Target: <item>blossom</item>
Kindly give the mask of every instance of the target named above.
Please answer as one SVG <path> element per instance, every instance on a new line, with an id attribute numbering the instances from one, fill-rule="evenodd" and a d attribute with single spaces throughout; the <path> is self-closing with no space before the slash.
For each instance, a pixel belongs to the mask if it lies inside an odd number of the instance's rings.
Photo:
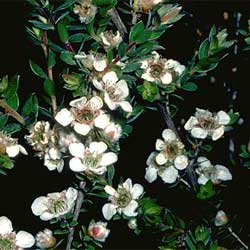
<path id="1" fill-rule="evenodd" d="M 120 107 L 126 112 L 132 112 L 132 108 L 133 109 L 131 105 L 126 99 L 129 95 L 129 89 L 126 81 L 124 80 L 119 80 L 116 73 L 113 71 L 109 71 L 111 72 L 107 72 L 102 78 L 102 82 L 95 79 L 93 81 L 94 86 L 99 90 L 104 92 L 104 100 L 105 102 L 111 110 L 114 110 Z"/>
<path id="2" fill-rule="evenodd" d="M 211 180 L 213 184 L 218 184 L 222 181 L 225 181 L 232 180 L 232 176 L 230 172 L 225 166 L 219 165 L 212 165 L 210 161 L 205 157 L 200 157 L 197 159 L 198 165 L 198 169 L 197 167 L 196 172 L 199 176 L 198 181 L 199 184 L 204 185 L 210 180 Z"/>
<path id="3" fill-rule="evenodd" d="M 65 108 L 58 112 L 55 118 L 58 123 L 65 127 L 69 125 L 73 125 L 75 132 L 81 135 L 86 135 L 90 132 L 93 127 L 102 128 L 106 127 L 109 120 L 109 118 L 101 109 L 103 105 L 103 102 L 101 98 L 97 96 L 95 96 L 88 100 L 87 97 L 82 97 L 74 100 L 70 102 L 70 106 L 71 106 L 70 110 Z"/>
<path id="4" fill-rule="evenodd" d="M 152 57 L 149 58 L 141 61 L 141 69 L 143 69 L 143 73 L 141 77 L 146 80 L 150 82 L 156 82 L 160 84 L 167 85 L 171 83 L 175 77 L 181 75 L 185 69 L 185 66 L 182 65 L 178 62 L 172 59 L 168 60 L 164 58 L 160 58 L 162 57 L 155 51 L 152 52 Z"/>
<path id="5" fill-rule="evenodd" d="M 58 148 L 54 147 L 52 147 L 45 153 L 44 158 L 44 165 L 51 171 L 52 171 L 56 169 L 60 172 L 63 170 L 64 162 L 64 160 L 62 158 L 62 154 Z"/>
<path id="6" fill-rule="evenodd" d="M 118 141 L 120 138 L 122 134 L 122 129 L 120 125 L 113 122 L 111 122 L 104 128 L 103 132 L 106 137 L 112 141 Z"/>
<path id="7" fill-rule="evenodd" d="M 44 230 L 37 233 L 36 238 L 36 246 L 40 248 L 41 249 L 46 249 L 54 247 L 56 243 L 56 239 L 53 235 L 53 233 L 52 231 L 48 229 L 44 229 Z"/>
<path id="8" fill-rule="evenodd" d="M 100 34 L 100 37 L 102 42 L 104 46 L 104 47 L 109 48 L 114 48 L 118 47 L 121 42 L 122 42 L 122 38 L 119 31 L 118 31 L 115 33 L 111 30 L 107 31 L 105 31 Z"/>
<path id="9" fill-rule="evenodd" d="M 97 11 L 97 7 L 96 6 L 92 4 L 92 0 L 78 0 L 76 5 L 74 7 L 74 13 L 79 15 L 79 18 L 82 23 L 87 23 L 91 22 L 91 21 L 95 16 Z"/>
<path id="10" fill-rule="evenodd" d="M 15 157 L 20 153 L 27 155 L 28 154 L 24 147 L 22 145 L 18 144 L 18 140 L 14 138 L 12 138 L 5 133 L 1 131 L 0 132 L 0 154 L 7 154 L 10 158 L 14 158 Z"/>
<path id="11" fill-rule="evenodd" d="M 105 241 L 108 236 L 110 232 L 109 228 L 108 230 L 107 227 L 107 223 L 101 222 L 102 221 L 97 222 L 91 221 L 88 228 L 88 235 L 94 239 L 101 242 L 105 242 Z"/>
<path id="12" fill-rule="evenodd" d="M 77 172 L 85 172 L 100 175 L 104 174 L 107 170 L 107 166 L 108 166 L 116 162 L 118 158 L 116 154 L 112 152 L 106 152 L 107 148 L 108 148 L 106 144 L 103 142 L 91 142 L 89 146 L 85 147 L 82 143 L 75 143 L 70 145 L 69 149 L 70 153 L 75 157 L 70 160 L 69 165 L 71 170 Z"/>
<path id="13" fill-rule="evenodd" d="M 108 203 L 103 206 L 102 211 L 103 215 L 106 220 L 110 220 L 116 213 L 122 214 L 122 212 L 125 216 L 132 217 L 136 217 L 138 213 L 136 210 L 137 210 L 138 206 L 139 206 L 137 201 L 143 193 L 144 190 L 142 185 L 138 184 L 136 184 L 132 185 L 132 181 L 129 177 L 123 184 L 120 184 L 116 190 L 112 187 L 108 185 L 105 186 L 105 192 L 110 195 L 109 199 L 111 203 Z"/>
<path id="14" fill-rule="evenodd" d="M 195 116 L 191 116 L 184 126 L 186 130 L 191 131 L 191 135 L 196 138 L 203 139 L 210 137 L 215 141 L 222 137 L 224 135 L 225 125 L 228 125 L 230 122 L 230 118 L 229 116 L 226 112 L 222 111 L 217 112 L 219 113 L 212 114 L 210 111 L 202 109 L 196 108 L 196 111 Z"/>
<path id="15" fill-rule="evenodd" d="M 226 214 L 223 210 L 219 210 L 216 215 L 215 220 L 214 219 L 215 226 L 222 226 L 227 224 L 228 222 L 228 218 Z"/>
<path id="16" fill-rule="evenodd" d="M 178 177 L 178 170 L 184 170 L 188 165 L 188 159 L 185 153 L 184 146 L 182 142 L 180 142 L 173 131 L 169 129 L 165 129 L 162 133 L 163 140 L 157 138 L 156 145 L 156 151 L 151 153 L 146 163 L 148 166 L 146 169 L 145 179 L 150 183 L 156 180 L 158 174 L 162 179 L 166 183 L 174 183 Z"/>
<path id="17" fill-rule="evenodd" d="M 41 196 L 35 199 L 31 207 L 33 214 L 40 217 L 41 220 L 46 221 L 50 220 L 54 218 L 58 218 L 63 216 L 70 212 L 71 212 L 74 207 L 76 199 L 78 194 L 77 190 L 71 187 L 61 192 L 50 193 L 46 196 Z"/>
<path id="18" fill-rule="evenodd" d="M 87 55 L 83 52 L 79 53 L 80 54 L 75 55 L 75 59 L 80 60 L 80 61 L 85 67 L 91 71 L 94 71 L 94 73 L 98 73 L 104 71 L 108 64 L 108 61 L 105 55 L 100 53 L 91 53 Z"/>
<path id="19" fill-rule="evenodd" d="M 29 233 L 25 231 L 19 231 L 17 234 L 14 230 L 13 232 L 12 222 L 6 217 L 1 215 L 0 220 L 0 249 L 3 250 L 14 250 L 28 248 L 32 247 L 35 244 L 35 240 L 33 236 Z"/>
<path id="20" fill-rule="evenodd" d="M 145 13 L 150 11 L 153 7 L 163 2 L 163 0 L 134 0 L 134 2 L 133 7 L 135 11 L 141 11 L 145 12 Z"/>

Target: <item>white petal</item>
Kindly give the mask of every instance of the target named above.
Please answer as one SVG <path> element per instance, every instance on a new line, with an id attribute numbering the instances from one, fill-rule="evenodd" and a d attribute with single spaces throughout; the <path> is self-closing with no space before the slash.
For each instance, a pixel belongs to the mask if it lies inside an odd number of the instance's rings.
<path id="1" fill-rule="evenodd" d="M 101 166 L 108 166 L 114 163 L 118 160 L 118 158 L 116 154 L 112 152 L 107 152 L 109 153 L 104 153 L 102 156 L 100 163 Z"/>
<path id="2" fill-rule="evenodd" d="M 156 150 L 160 151 L 164 149 L 165 144 L 163 140 L 159 139 L 156 140 L 156 145 L 155 146 Z"/>
<path id="3" fill-rule="evenodd" d="M 61 109 L 63 110 L 59 111 L 55 117 L 55 120 L 60 124 L 63 126 L 68 126 L 74 119 L 71 113 L 68 109 Z"/>
<path id="4" fill-rule="evenodd" d="M 110 195 L 113 196 L 117 194 L 117 191 L 112 187 L 108 185 L 107 184 L 104 188 L 105 192 Z"/>
<path id="5" fill-rule="evenodd" d="M 157 178 L 157 169 L 151 166 L 150 166 L 147 168 L 146 169 L 145 179 L 150 183 L 154 182 Z"/>
<path id="6" fill-rule="evenodd" d="M 170 166 L 165 169 L 163 173 L 159 174 L 163 181 L 166 183 L 172 184 L 173 183 L 177 180 L 178 174 L 178 170 L 177 170 L 172 166 Z"/>
<path id="7" fill-rule="evenodd" d="M 230 118 L 230 117 L 227 113 L 223 111 L 219 111 L 216 116 L 219 124 L 225 125 L 229 124 L 231 119 Z"/>
<path id="8" fill-rule="evenodd" d="M 78 134 L 86 136 L 84 135 L 86 135 L 90 132 L 91 128 L 88 124 L 75 123 L 74 125 L 74 129 Z"/>
<path id="9" fill-rule="evenodd" d="M 200 185 L 204 185 L 210 180 L 208 178 L 203 175 L 200 175 L 197 180 Z"/>
<path id="10" fill-rule="evenodd" d="M 172 75 L 169 73 L 167 73 L 162 76 L 161 77 L 162 84 L 166 84 L 166 85 L 171 83 L 173 79 L 172 80 Z"/>
<path id="11" fill-rule="evenodd" d="M 3 216 L 1 216 L 0 219 L 0 235 L 8 234 L 12 232 L 13 230 L 12 223 L 7 217 Z"/>
<path id="12" fill-rule="evenodd" d="M 141 63 L 140 69 L 141 67 L 141 69 L 145 69 L 148 68 L 148 60 L 142 60 Z"/>
<path id="13" fill-rule="evenodd" d="M 114 110 L 119 106 L 114 102 L 112 101 L 107 92 L 105 92 L 104 95 L 104 100 L 107 105 L 108 106 L 110 110 Z"/>
<path id="14" fill-rule="evenodd" d="M 14 145 L 6 147 L 6 153 L 7 153 L 9 157 L 15 157 L 19 154 L 20 150 L 19 145 L 17 144 L 15 145 Z"/>
<path id="15" fill-rule="evenodd" d="M 101 98 L 97 96 L 92 97 L 88 102 L 87 105 L 91 107 L 91 109 L 95 111 L 101 109 L 103 105 L 103 102 Z"/>
<path id="16" fill-rule="evenodd" d="M 162 136 L 163 137 L 165 141 L 171 141 L 176 140 L 176 134 L 170 129 L 165 129 L 164 131 L 163 129 Z"/>
<path id="17" fill-rule="evenodd" d="M 31 209 L 34 215 L 39 216 L 42 214 L 48 209 L 47 204 L 47 198 L 45 196 L 41 196 L 41 197 L 36 198 L 32 204 L 31 207 Z"/>
<path id="18" fill-rule="evenodd" d="M 78 192 L 75 188 L 69 187 L 66 192 L 66 196 L 67 200 L 71 201 L 75 201 L 77 199 L 78 193 Z"/>
<path id="19" fill-rule="evenodd" d="M 101 82 L 94 78 L 92 81 L 92 82 L 96 89 L 97 88 L 99 90 L 103 91 L 103 86 L 102 82 Z"/>
<path id="20" fill-rule="evenodd" d="M 80 158 L 83 158 L 84 152 L 85 150 L 85 146 L 81 143 L 71 143 L 69 146 L 69 151 L 72 156 Z"/>
<path id="21" fill-rule="evenodd" d="M 151 69 L 149 68 L 146 72 L 141 75 L 141 78 L 147 81 L 151 82 L 155 82 L 157 80 L 153 77 L 152 77 L 150 73 Z"/>
<path id="22" fill-rule="evenodd" d="M 72 171 L 77 172 L 81 172 L 85 170 L 86 170 L 86 166 L 82 164 L 82 161 L 78 158 L 72 158 L 69 162 L 69 166 Z"/>
<path id="23" fill-rule="evenodd" d="M 131 191 L 133 186 L 132 187 L 132 182 L 131 178 L 128 178 L 122 185 L 127 191 Z"/>
<path id="24" fill-rule="evenodd" d="M 94 121 L 95 127 L 103 129 L 107 127 L 110 122 L 110 118 L 109 115 L 105 114 L 100 114 L 102 115 L 97 116 L 95 120 Z"/>
<path id="25" fill-rule="evenodd" d="M 95 69 L 95 70 L 100 72 L 104 70 L 107 66 L 107 63 L 105 59 L 101 59 L 97 60 L 94 60 L 93 65 Z"/>
<path id="26" fill-rule="evenodd" d="M 126 112 L 131 113 L 133 111 L 133 107 L 131 105 L 128 101 L 121 101 L 123 102 L 119 102 L 120 107 Z"/>
<path id="27" fill-rule="evenodd" d="M 23 231 L 19 231 L 16 236 L 16 245 L 19 247 L 24 248 L 28 248 L 32 247 L 35 243 L 35 239 L 30 233 Z"/>
<path id="28" fill-rule="evenodd" d="M 89 148 L 92 153 L 102 154 L 103 153 L 107 150 L 108 147 L 107 146 L 104 142 L 92 142 L 91 144 L 90 142 Z"/>
<path id="29" fill-rule="evenodd" d="M 25 155 L 29 155 L 28 154 L 26 150 L 22 145 L 18 145 L 19 147 L 20 152 Z"/>
<path id="30" fill-rule="evenodd" d="M 181 156 L 177 156 L 174 162 L 175 167 L 179 170 L 181 170 L 185 169 L 188 165 L 188 160 L 187 156 L 183 155 L 179 155 Z"/>
<path id="31" fill-rule="evenodd" d="M 44 221 L 48 221 L 56 217 L 57 217 L 57 216 L 53 214 L 48 212 L 43 212 L 45 213 L 41 214 L 40 219 Z"/>
<path id="32" fill-rule="evenodd" d="M 81 108 L 87 103 L 87 97 L 84 96 L 84 97 L 79 98 L 71 101 L 69 104 L 71 107 L 75 107 L 80 109 Z"/>
<path id="33" fill-rule="evenodd" d="M 194 127 L 191 131 L 192 136 L 195 138 L 201 139 L 205 139 L 208 135 L 208 132 L 205 130 L 204 129 L 195 127 L 195 129 Z"/>
<path id="34" fill-rule="evenodd" d="M 157 164 L 162 165 L 164 165 L 167 161 L 167 159 L 163 153 L 159 153 L 156 157 L 156 159 L 155 159 L 157 163 Z"/>
<path id="35" fill-rule="evenodd" d="M 110 220 L 116 213 L 116 208 L 118 207 L 110 203 L 108 203 L 104 205 L 102 209 L 102 211 L 103 215 L 106 220 Z"/>
<path id="36" fill-rule="evenodd" d="M 152 152 L 149 156 L 146 162 L 146 163 L 148 166 L 152 166 L 156 165 L 155 159 L 158 153 L 156 152 Z"/>
<path id="37" fill-rule="evenodd" d="M 191 116 L 184 126 L 185 130 L 189 130 L 193 129 L 194 126 L 198 124 L 198 121 L 196 117 L 192 116 Z"/>
<path id="38" fill-rule="evenodd" d="M 224 134 L 224 126 L 223 125 L 221 126 L 215 130 L 213 131 L 212 136 L 212 140 L 215 141 L 222 137 Z"/>
<path id="39" fill-rule="evenodd" d="M 139 184 L 134 184 L 134 186 L 132 188 L 131 192 L 133 199 L 138 199 L 142 194 L 144 190 L 143 186 Z"/>
<path id="40" fill-rule="evenodd" d="M 220 165 L 217 165 L 215 166 L 217 170 L 217 178 L 220 180 L 225 181 L 232 180 L 232 176 L 229 170 L 224 166 Z"/>
<path id="41" fill-rule="evenodd" d="M 118 80 L 117 74 L 113 71 L 111 71 L 107 73 L 102 77 L 104 78 L 102 78 L 104 83 L 109 85 L 112 84 L 112 85 L 116 83 Z"/>
<path id="42" fill-rule="evenodd" d="M 199 157 L 197 160 L 198 163 L 200 167 L 205 168 L 210 167 L 211 166 L 211 162 L 205 157 Z"/>
<path id="43" fill-rule="evenodd" d="M 137 216 L 137 212 L 135 211 L 138 207 L 138 203 L 134 200 L 132 200 L 128 205 L 128 206 L 122 209 L 122 211 L 125 215 L 129 217 L 133 217 Z"/>
<path id="44" fill-rule="evenodd" d="M 116 85 L 119 90 L 121 91 L 122 95 L 123 99 L 124 98 L 128 97 L 129 93 L 129 89 L 126 81 L 124 80 L 120 80 Z"/>

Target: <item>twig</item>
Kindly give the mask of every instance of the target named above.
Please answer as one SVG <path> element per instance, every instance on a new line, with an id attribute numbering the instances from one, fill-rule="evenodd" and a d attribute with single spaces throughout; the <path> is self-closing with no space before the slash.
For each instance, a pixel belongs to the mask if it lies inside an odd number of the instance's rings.
<path id="1" fill-rule="evenodd" d="M 113 8 L 109 11 L 109 15 L 110 15 L 113 22 L 117 28 L 123 38 L 128 32 L 127 29 L 121 18 L 118 13 L 116 9 L 114 8 Z"/>
<path id="2" fill-rule="evenodd" d="M 21 115 L 8 105 L 6 101 L 4 99 L 0 99 L 0 107 L 1 107 L 5 110 L 6 114 L 10 115 L 11 116 L 15 119 L 20 123 L 23 125 L 25 124 L 25 120 L 24 119 Z"/>
<path id="3" fill-rule="evenodd" d="M 81 190 L 85 187 L 86 183 L 82 181 L 81 183 L 80 181 L 78 195 L 75 208 L 73 217 L 73 221 L 78 221 L 78 218 L 80 213 L 80 209 L 81 209 L 84 197 L 83 192 Z M 70 227 L 69 230 L 69 232 L 67 240 L 66 250 L 71 250 L 71 247 L 75 230 L 75 228 L 74 227 Z"/>
<path id="4" fill-rule="evenodd" d="M 227 228 L 230 233 L 243 247 L 248 250 L 249 248 L 239 237 L 232 229 L 233 228 L 229 227 Z"/>

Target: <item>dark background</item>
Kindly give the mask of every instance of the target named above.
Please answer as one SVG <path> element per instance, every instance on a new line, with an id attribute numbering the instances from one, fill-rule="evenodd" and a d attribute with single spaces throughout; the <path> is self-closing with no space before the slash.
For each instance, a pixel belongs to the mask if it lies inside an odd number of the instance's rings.
<path id="1" fill-rule="evenodd" d="M 235 138 L 237 149 L 241 143 L 247 143 L 250 138 L 249 131 L 250 126 L 249 97 L 249 52 L 242 51 L 243 45 L 242 39 L 240 39 L 238 54 L 230 56 L 221 63 L 218 69 L 202 79 L 198 81 L 200 91 L 196 93 L 181 93 L 185 98 L 184 102 L 173 100 L 180 106 L 180 111 L 176 118 L 177 122 L 182 118 L 187 119 L 194 111 L 195 107 L 205 108 L 217 111 L 223 109 L 227 111 L 232 104 L 235 111 L 239 111 L 245 122 L 229 135 Z M 188 221 L 195 219 L 202 221 L 202 217 L 208 216 L 209 204 L 206 202 L 198 201 L 193 194 L 186 192 L 180 192 L 178 188 L 170 189 L 159 180 L 152 184 L 148 184 L 143 180 L 146 158 L 154 148 L 155 140 L 160 137 L 161 132 L 165 127 L 158 113 L 149 112 L 141 117 L 135 124 L 134 131 L 130 137 L 122 142 L 120 155 L 116 170 L 117 176 L 130 177 L 136 182 L 143 184 L 148 195 L 157 198 L 161 204 L 171 209 L 176 214 Z M 72 183 L 73 175 L 66 167 L 62 174 L 48 171 L 41 161 L 20 155 L 16 161 L 16 166 L 14 170 L 8 172 L 8 176 L 0 176 L 0 215 L 8 216 L 13 222 L 15 228 L 29 231 L 35 233 L 45 227 L 49 227 L 48 223 L 41 222 L 39 218 L 33 216 L 30 207 L 33 200 L 37 197 L 44 194 L 65 189 Z M 174 58 L 185 64 L 192 57 L 193 53 L 198 47 L 200 42 L 208 33 L 213 24 L 228 29 L 231 37 L 235 40 L 236 24 L 235 13 L 240 12 L 242 16 L 240 26 L 246 29 L 248 16 L 250 19 L 250 1 L 189 1 L 182 1 L 183 8 L 188 15 L 168 31 L 162 40 L 163 45 L 167 49 L 163 53 L 169 58 Z M 28 17 L 28 7 L 23 1 L 0 1 L 0 75 L 21 74 L 21 80 L 20 95 L 23 100 L 32 92 L 41 93 L 42 82 L 31 73 L 28 64 L 29 58 L 37 58 L 42 53 L 38 48 L 33 46 L 27 38 L 25 27 Z M 223 208 L 232 218 L 237 215 L 235 226 L 243 225 L 241 235 L 243 240 L 250 244 L 249 235 L 250 223 L 249 214 L 250 210 L 249 197 L 250 170 L 244 168 L 238 164 L 238 157 L 236 166 L 230 164 L 228 153 L 228 139 L 216 141 L 214 151 L 207 156 L 212 160 L 229 167 L 233 174 L 233 180 L 219 197 L 223 199 Z M 155 248 L 157 244 L 157 236 L 147 235 L 147 240 L 141 240 L 129 231 L 125 222 L 114 222 L 112 226 L 112 232 L 105 247 L 110 248 Z M 231 99 L 232 91 L 228 93 L 227 88 L 238 91 L 238 97 L 233 103 Z M 99 210 L 92 208 L 92 213 L 96 215 L 95 219 L 102 219 L 100 206 Z M 222 15 L 227 10 L 230 19 L 225 20 Z M 90 218 L 84 218 L 83 224 L 88 225 Z M 211 75 L 216 79 L 211 83 Z M 231 71 L 237 66 L 237 72 Z"/>

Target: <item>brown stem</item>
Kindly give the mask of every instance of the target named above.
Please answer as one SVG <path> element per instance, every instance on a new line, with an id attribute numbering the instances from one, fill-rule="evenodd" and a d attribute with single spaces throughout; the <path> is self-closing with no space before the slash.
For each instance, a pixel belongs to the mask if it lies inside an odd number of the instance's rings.
<path id="1" fill-rule="evenodd" d="M 233 237 L 246 249 L 248 250 L 249 249 L 248 245 L 245 244 L 240 238 L 232 229 L 231 227 L 228 227 L 228 230 Z"/>
<path id="2" fill-rule="evenodd" d="M 21 115 L 8 105 L 6 101 L 4 99 L 0 99 L 0 107 L 2 107 L 5 111 L 6 114 L 8 114 L 14 118 L 20 123 L 23 125 L 25 124 L 25 120 L 24 119 Z"/>
<path id="3" fill-rule="evenodd" d="M 80 181 L 78 195 L 75 208 L 73 217 L 73 221 L 78 221 L 79 216 L 83 201 L 84 197 L 84 196 L 82 192 L 82 188 L 83 190 L 86 184 L 86 183 L 82 181 L 81 183 Z M 66 249 L 64 250 L 71 250 L 71 246 L 73 241 L 73 238 L 75 230 L 74 226 L 69 228 L 69 233 L 68 235 Z"/>
<path id="4" fill-rule="evenodd" d="M 127 29 L 120 16 L 119 15 L 119 14 L 115 8 L 113 8 L 109 11 L 109 15 L 110 15 L 113 22 L 117 28 L 123 38 L 128 32 Z"/>

